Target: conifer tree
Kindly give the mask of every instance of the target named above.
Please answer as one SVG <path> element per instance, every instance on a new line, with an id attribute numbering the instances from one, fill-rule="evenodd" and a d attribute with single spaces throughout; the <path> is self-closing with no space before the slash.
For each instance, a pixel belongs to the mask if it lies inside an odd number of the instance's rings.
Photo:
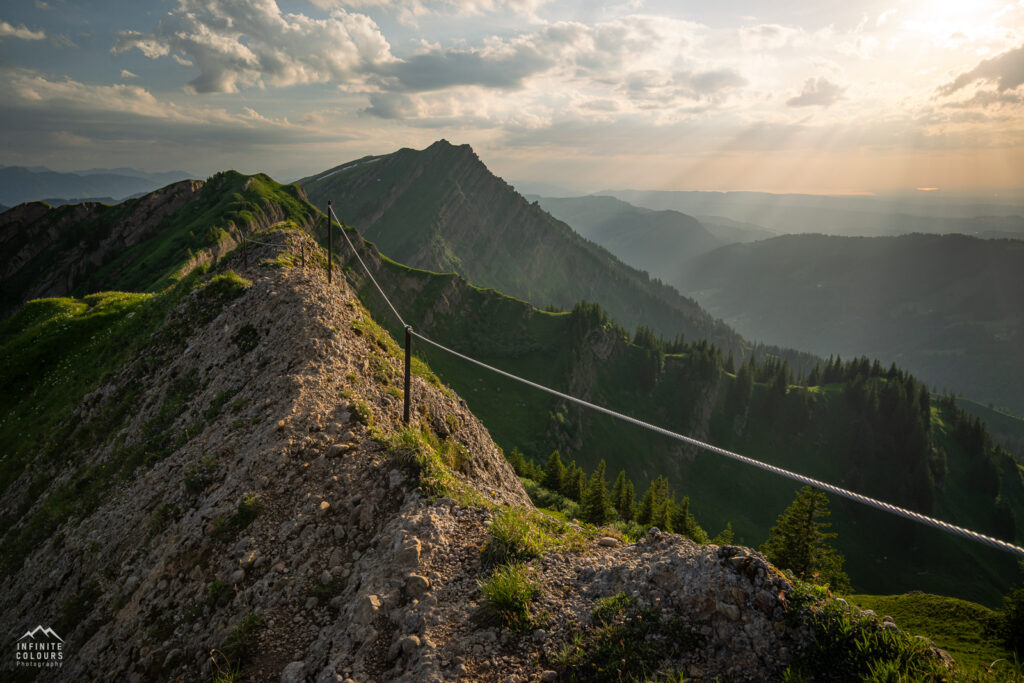
<path id="1" fill-rule="evenodd" d="M 613 485 L 611 497 L 612 503 L 620 517 L 624 520 L 628 518 L 623 514 L 623 510 L 626 494 L 627 484 L 629 483 L 624 470 L 621 469 Z"/>
<path id="2" fill-rule="evenodd" d="M 635 514 L 635 498 L 634 485 L 631 480 L 627 480 L 623 497 L 620 504 L 616 505 L 620 516 L 623 521 L 633 521 Z"/>
<path id="3" fill-rule="evenodd" d="M 842 570 L 843 556 L 827 543 L 838 534 L 825 531 L 832 525 L 828 522 L 818 520 L 829 516 L 828 499 L 822 491 L 806 485 L 798 493 L 795 499 L 778 518 L 761 550 L 772 563 L 782 568 L 791 570 L 799 577 L 815 583 L 826 584 L 836 590 L 849 590 L 849 579 Z"/>
<path id="4" fill-rule="evenodd" d="M 671 501 L 669 497 L 669 486 L 667 478 L 660 476 L 653 481 L 644 495 L 638 508 L 636 516 L 638 523 L 645 525 L 656 526 L 663 531 L 671 531 Z"/>
<path id="5" fill-rule="evenodd" d="M 551 490 L 558 492 L 562 490 L 565 476 L 565 468 L 561 461 L 559 452 L 555 450 L 550 455 L 547 461 L 545 469 L 545 473 L 542 485 Z"/>
<path id="6" fill-rule="evenodd" d="M 506 458 L 518 476 L 524 476 L 524 470 L 525 459 L 522 453 L 517 448 L 513 448 L 510 453 L 507 454 Z"/>
<path id="7" fill-rule="evenodd" d="M 726 526 L 716 537 L 711 540 L 711 543 L 718 545 L 727 545 L 732 544 L 734 537 L 734 532 L 730 521 Z"/>
<path id="8" fill-rule="evenodd" d="M 602 525 L 612 520 L 613 508 L 605 479 L 606 462 L 602 459 L 593 473 L 589 481 L 583 497 L 581 511 L 584 521 L 597 525 Z"/>
<path id="9" fill-rule="evenodd" d="M 564 475 L 563 480 L 562 494 L 567 497 L 581 503 L 585 488 L 585 476 L 583 470 L 572 460 Z"/>
<path id="10" fill-rule="evenodd" d="M 671 505 L 671 527 L 673 531 L 685 536 L 698 543 L 703 544 L 708 542 L 709 538 L 706 532 L 698 523 L 696 519 L 689 511 L 690 503 L 689 497 L 684 497 L 679 503 Z"/>

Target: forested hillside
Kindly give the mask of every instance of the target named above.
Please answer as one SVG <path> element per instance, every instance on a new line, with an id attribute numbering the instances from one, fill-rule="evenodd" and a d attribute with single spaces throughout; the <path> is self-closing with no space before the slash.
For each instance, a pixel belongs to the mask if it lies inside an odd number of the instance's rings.
<path id="1" fill-rule="evenodd" d="M 408 269 L 368 249 L 367 258 L 404 316 L 416 329 L 460 351 L 520 375 L 620 411 L 745 454 L 1008 539 L 1018 538 L 1017 517 L 1024 506 L 1021 470 L 1007 453 L 993 445 L 982 424 L 961 412 L 949 398 L 935 397 L 909 373 L 862 358 L 845 362 L 835 358 L 800 379 L 779 358 L 767 357 L 740 364 L 704 341 L 663 341 L 643 327 L 630 335 L 595 305 L 581 304 L 566 313 L 545 312 L 494 291 L 474 288 L 459 277 Z M 761 543 L 777 513 L 793 498 L 794 484 L 568 404 L 421 345 L 416 348 L 445 380 L 460 392 L 506 451 L 517 449 L 541 465 L 555 448 L 588 471 L 605 459 L 610 474 L 624 469 L 642 491 L 657 475 L 666 474 L 676 497 L 689 496 L 695 517 L 713 533 L 730 521 L 740 542 Z M 855 587 L 868 593 L 922 589 L 994 603 L 1016 575 L 1012 557 L 852 504 L 836 500 L 835 523 Z M 359 288 L 369 307 L 399 335 L 397 324 L 366 280 Z"/>
<path id="2" fill-rule="evenodd" d="M 821 354 L 864 355 L 907 368 L 935 387 L 961 393 L 969 398 L 1024 414 L 1024 357 L 1019 352 L 1024 340 L 1024 240 L 985 240 L 959 235 L 911 235 L 889 238 L 848 238 L 817 235 L 790 235 L 748 244 L 731 245 L 705 255 L 680 275 L 680 286 L 748 337 Z"/>

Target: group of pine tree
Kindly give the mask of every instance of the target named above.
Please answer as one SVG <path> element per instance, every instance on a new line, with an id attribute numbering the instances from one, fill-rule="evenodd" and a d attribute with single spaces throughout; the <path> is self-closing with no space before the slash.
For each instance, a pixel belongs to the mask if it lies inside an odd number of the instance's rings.
<path id="1" fill-rule="evenodd" d="M 575 503 L 568 508 L 578 512 L 579 520 L 599 526 L 618 522 L 627 533 L 637 534 L 652 527 L 668 532 L 680 534 L 698 543 L 730 544 L 734 534 L 730 524 L 712 539 L 690 512 L 690 500 L 685 496 L 677 502 L 666 477 L 660 476 L 654 479 L 641 499 L 636 503 L 635 484 L 621 470 L 609 490 L 606 476 L 606 464 L 602 459 L 588 479 L 574 460 L 564 465 L 559 451 L 552 452 L 543 467 L 516 450 L 507 456 L 517 474 L 544 489 L 539 495 L 535 489 L 532 496 L 553 503 L 552 497 L 561 497 Z M 828 531 L 828 500 L 824 493 L 811 487 L 804 487 L 793 502 L 780 516 L 761 549 L 770 561 L 793 572 L 796 576 L 840 590 L 850 590 L 849 579 L 842 570 L 843 556 L 828 543 L 837 535 Z"/>
<path id="2" fill-rule="evenodd" d="M 770 354 L 745 360 L 737 369 L 734 359 L 707 342 L 665 341 L 643 326 L 633 335 L 632 343 L 647 351 L 650 372 L 636 381 L 656 384 L 668 356 L 687 355 L 691 373 L 716 376 L 720 370 L 732 375 L 723 406 L 727 415 L 743 415 L 754 409 L 778 424 L 799 427 L 813 418 L 808 391 L 790 391 L 793 385 L 808 387 L 842 383 L 846 407 L 862 428 L 855 430 L 849 450 L 857 455 L 862 473 L 877 471 L 870 465 L 894 452 L 901 453 L 912 476 L 893 478 L 886 482 L 854 480 L 851 485 L 926 513 L 932 512 L 934 484 L 945 476 L 944 453 L 931 447 L 933 398 L 925 385 L 894 365 L 887 368 L 864 357 L 846 361 L 834 356 L 824 363 L 801 363 L 805 369 L 794 373 L 786 359 Z M 558 450 L 552 451 L 543 465 L 515 450 L 507 456 L 517 473 L 532 484 L 531 495 L 541 507 L 555 508 L 592 525 L 616 524 L 628 535 L 637 535 L 652 527 L 680 534 L 700 543 L 730 544 L 734 536 L 730 524 L 712 539 L 691 513 L 689 497 L 676 498 L 665 476 L 656 477 L 639 500 L 635 485 L 622 470 L 609 488 L 604 459 L 589 475 L 573 460 L 565 461 Z M 849 579 L 842 570 L 843 558 L 828 542 L 836 535 L 827 531 L 828 502 L 823 492 L 808 487 L 800 491 L 790 507 L 781 514 L 761 549 L 770 561 L 800 577 L 841 590 L 849 589 Z M 995 496 L 999 487 L 997 464 L 998 451 L 981 423 L 958 408 L 952 396 L 935 399 L 935 405 L 950 411 L 953 441 L 981 457 L 973 458 L 972 485 Z M 994 531 L 1012 539 L 1016 523 L 1011 510 L 996 510 L 1002 513 Z M 581 311 L 578 305 L 573 317 L 589 312 L 609 324 L 598 307 Z M 754 393 L 755 384 L 763 385 L 764 391 Z"/>

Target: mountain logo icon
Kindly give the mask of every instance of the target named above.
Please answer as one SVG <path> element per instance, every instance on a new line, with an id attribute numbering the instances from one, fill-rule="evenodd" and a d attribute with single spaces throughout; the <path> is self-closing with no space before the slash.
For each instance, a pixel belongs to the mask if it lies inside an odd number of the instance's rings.
<path id="1" fill-rule="evenodd" d="M 56 640 L 63 643 L 63 639 L 54 631 L 50 628 L 45 628 L 38 624 L 35 629 L 28 631 L 18 639 L 18 642 L 27 639 L 37 640 L 38 637 L 42 637 L 48 640 Z"/>

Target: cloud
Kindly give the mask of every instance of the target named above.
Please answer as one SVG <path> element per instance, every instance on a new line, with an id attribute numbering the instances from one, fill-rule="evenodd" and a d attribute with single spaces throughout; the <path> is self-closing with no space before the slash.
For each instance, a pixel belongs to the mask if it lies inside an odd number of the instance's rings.
<path id="1" fill-rule="evenodd" d="M 536 18 L 536 11 L 550 0 L 308 0 L 309 3 L 323 10 L 352 9 L 366 10 L 371 9 L 379 9 L 397 13 L 400 19 L 407 23 L 414 22 L 416 18 L 428 15 L 449 14 L 468 16 L 487 14 L 504 11 Z"/>
<path id="2" fill-rule="evenodd" d="M 875 23 L 876 27 L 880 27 L 884 25 L 891 16 L 897 12 L 897 8 L 891 8 L 880 13 L 877 18 Z"/>
<path id="3" fill-rule="evenodd" d="M 996 83 L 999 92 L 1004 92 L 1015 89 L 1024 83 L 1024 45 L 1007 51 L 992 58 L 982 61 L 973 69 L 960 75 L 953 81 L 939 88 L 939 94 L 948 96 L 977 81 L 992 82 Z"/>
<path id="4" fill-rule="evenodd" d="M 516 89 L 522 86 L 523 79 L 551 67 L 553 63 L 551 59 L 542 55 L 533 46 L 521 44 L 510 50 L 494 52 L 475 50 L 436 50 L 383 66 L 380 71 L 385 78 L 394 78 L 396 89 L 415 92 L 436 90 L 465 85 L 478 85 L 491 88 Z"/>
<path id="5" fill-rule="evenodd" d="M 24 146 L 21 140 L 37 136 L 48 136 L 60 131 L 71 131 L 81 139 L 118 142 L 128 144 L 151 144 L 155 141 L 193 146 L 199 142 L 211 145 L 222 145 L 242 141 L 256 146 L 283 140 L 303 140 L 328 137 L 328 133 L 312 126 L 298 125 L 286 119 L 270 119 L 249 108 L 237 112 L 218 107 L 181 106 L 171 101 L 161 100 L 141 86 L 124 84 L 104 85 L 88 84 L 68 78 L 57 80 L 26 70 L 0 71 L 0 87 L 6 95 L 0 107 L 0 117 L 6 122 L 0 136 L 3 145 Z"/>
<path id="6" fill-rule="evenodd" d="M 301 14 L 283 14 L 274 0 L 180 0 L 178 8 L 160 21 L 151 34 L 130 31 L 120 32 L 112 52 L 118 53 L 137 48 L 150 59 L 171 55 L 192 61 L 201 73 L 188 84 L 198 93 L 237 92 L 240 86 L 286 86 L 334 81 L 359 81 L 372 68 L 394 61 L 389 45 L 374 21 L 366 16 L 335 8 L 327 19 L 317 20 Z"/>
<path id="7" fill-rule="evenodd" d="M 803 31 L 798 28 L 775 24 L 763 24 L 752 26 L 746 26 L 739 29 L 740 44 L 744 49 L 753 51 L 778 49 L 788 45 L 803 35 Z"/>
<path id="8" fill-rule="evenodd" d="M 840 99 L 845 89 L 829 81 L 823 77 L 807 79 L 800 95 L 792 97 L 786 101 L 786 105 L 790 107 L 819 106 L 826 107 L 830 106 Z"/>
<path id="9" fill-rule="evenodd" d="M 29 29 L 23 24 L 16 27 L 5 21 L 0 21 L 0 38 L 10 37 L 25 40 L 42 40 L 46 38 L 45 31 L 33 31 Z"/>
<path id="10" fill-rule="evenodd" d="M 120 76 L 122 79 L 137 78 L 140 76 L 126 69 L 122 69 Z"/>

